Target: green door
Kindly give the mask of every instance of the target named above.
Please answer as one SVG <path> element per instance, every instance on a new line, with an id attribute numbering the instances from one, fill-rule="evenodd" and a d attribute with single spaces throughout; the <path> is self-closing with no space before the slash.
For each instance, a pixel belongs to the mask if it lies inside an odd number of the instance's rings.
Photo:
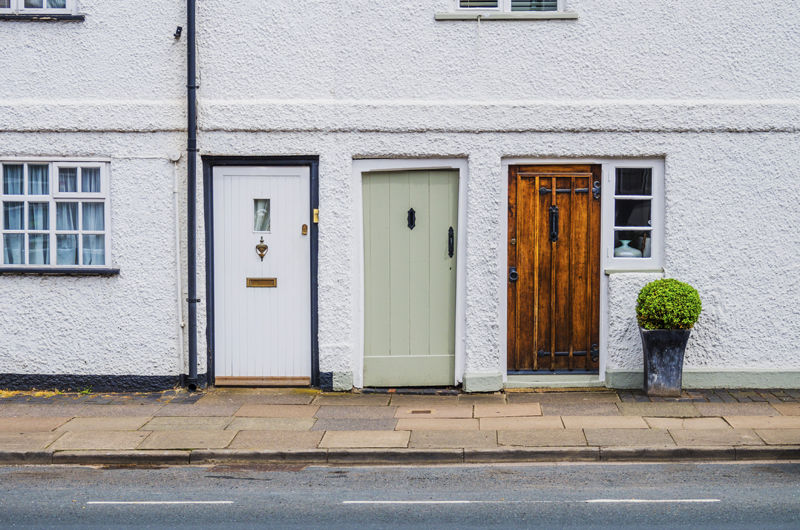
<path id="1" fill-rule="evenodd" d="M 433 386 L 454 384 L 457 221 L 458 215 L 458 170 L 436 170 L 430 171 L 387 172 L 363 173 L 363 183 L 365 278 L 365 320 L 364 385 L 377 387 L 396 386 Z"/>

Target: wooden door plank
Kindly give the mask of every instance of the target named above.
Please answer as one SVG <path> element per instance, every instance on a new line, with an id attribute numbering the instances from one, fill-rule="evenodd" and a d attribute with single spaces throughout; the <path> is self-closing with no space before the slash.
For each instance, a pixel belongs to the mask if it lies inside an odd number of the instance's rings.
<path id="1" fill-rule="evenodd" d="M 507 291 L 507 371 L 514 371 L 519 369 L 519 352 L 516 339 L 516 332 L 518 328 L 517 313 L 517 282 L 508 281 L 508 269 L 506 273 Z M 517 193 L 517 167 L 511 167 L 509 172 L 508 185 L 509 192 L 508 213 L 507 265 L 509 270 L 518 266 L 517 259 L 517 250 L 519 246 L 517 240 L 517 217 L 516 213 L 517 207 L 516 201 Z"/>
<path id="2" fill-rule="evenodd" d="M 410 204 L 410 191 L 409 172 L 404 172 L 391 175 L 389 181 L 390 195 L 389 193 L 388 211 L 390 216 L 389 227 L 389 262 L 390 274 L 389 278 L 390 290 L 390 355 L 410 356 L 410 342 L 409 331 L 410 311 L 409 288 L 410 266 L 409 260 L 410 246 L 410 231 L 406 221 Z"/>
<path id="3" fill-rule="evenodd" d="M 409 252 L 405 259 L 409 261 L 409 276 L 408 287 L 409 307 L 408 322 L 409 344 L 409 355 L 421 356 L 430 354 L 431 318 L 438 316 L 431 312 L 431 273 L 435 266 L 432 262 L 435 258 L 430 252 L 432 227 L 438 220 L 431 220 L 430 194 L 432 193 L 431 171 L 416 171 L 408 174 L 409 190 L 409 206 L 415 210 L 416 222 L 413 230 L 408 229 L 406 216 L 406 229 L 409 239 Z"/>
<path id="4" fill-rule="evenodd" d="M 390 245 L 389 230 L 390 219 L 388 210 L 391 175 L 386 173 L 368 173 L 363 176 L 364 228 L 365 262 L 365 341 L 364 350 L 365 356 L 390 354 L 391 327 L 390 322 L 390 286 L 388 280 L 390 276 L 389 245 Z"/>

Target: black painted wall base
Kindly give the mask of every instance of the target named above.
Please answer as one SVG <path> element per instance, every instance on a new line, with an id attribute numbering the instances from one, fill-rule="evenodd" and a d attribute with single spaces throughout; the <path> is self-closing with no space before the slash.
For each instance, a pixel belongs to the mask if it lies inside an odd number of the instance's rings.
<path id="1" fill-rule="evenodd" d="M 185 386 L 187 375 L 152 376 L 130 375 L 90 375 L 68 374 L 0 374 L 0 389 L 13 390 L 46 390 L 79 391 L 88 389 L 94 392 L 130 392 L 161 391 Z M 207 378 L 206 374 L 198 374 L 198 387 L 205 387 Z"/>
<path id="2" fill-rule="evenodd" d="M 319 386 L 321 390 L 326 391 L 333 391 L 333 372 L 319 372 Z"/>

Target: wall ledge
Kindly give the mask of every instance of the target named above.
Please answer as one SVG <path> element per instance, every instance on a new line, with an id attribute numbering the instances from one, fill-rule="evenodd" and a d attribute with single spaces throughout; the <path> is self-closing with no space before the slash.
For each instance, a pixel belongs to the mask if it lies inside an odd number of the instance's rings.
<path id="1" fill-rule="evenodd" d="M 0 15 L 0 21 L 12 21 L 35 22 L 83 22 L 85 19 L 85 15 L 79 14 L 22 14 L 4 13 Z"/>
<path id="2" fill-rule="evenodd" d="M 434 19 L 438 21 L 527 21 L 552 20 L 575 20 L 579 18 L 578 13 L 569 11 L 563 12 L 555 12 L 505 13 L 483 13 L 461 12 L 443 12 L 435 13 Z"/>
<path id="3" fill-rule="evenodd" d="M 685 368 L 683 372 L 683 389 L 743 388 L 772 389 L 791 389 L 800 388 L 800 369 L 792 370 L 780 370 L 768 371 L 755 369 L 751 370 L 747 369 L 720 371 L 711 370 L 689 369 Z M 643 388 L 643 371 L 627 371 L 607 370 L 605 379 L 607 387 L 620 389 L 635 388 Z"/>
<path id="4" fill-rule="evenodd" d="M 40 268 L 24 267 L 5 267 L 0 269 L 0 275 L 25 275 L 48 276 L 116 276 L 120 273 L 120 268 L 50 268 L 44 267 Z"/>

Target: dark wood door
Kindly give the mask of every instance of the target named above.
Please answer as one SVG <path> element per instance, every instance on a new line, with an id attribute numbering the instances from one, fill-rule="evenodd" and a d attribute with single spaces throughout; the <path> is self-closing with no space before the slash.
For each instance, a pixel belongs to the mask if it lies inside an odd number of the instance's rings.
<path id="1" fill-rule="evenodd" d="M 600 253 L 600 165 L 543 165 L 538 166 L 511 166 L 509 175 L 508 294 L 508 372 L 598 372 Z"/>

